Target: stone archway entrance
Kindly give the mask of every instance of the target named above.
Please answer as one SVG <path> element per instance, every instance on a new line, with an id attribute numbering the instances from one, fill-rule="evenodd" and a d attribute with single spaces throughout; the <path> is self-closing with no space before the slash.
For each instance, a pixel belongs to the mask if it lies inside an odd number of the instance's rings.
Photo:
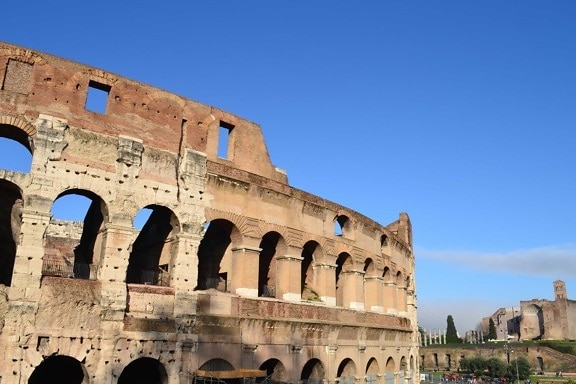
<path id="1" fill-rule="evenodd" d="M 37 366 L 28 380 L 28 384 L 88 384 L 88 376 L 85 372 L 85 369 L 79 361 L 73 357 L 61 355 L 55 355 L 47 358 Z"/>
<path id="2" fill-rule="evenodd" d="M 165 368 L 157 359 L 149 358 L 140 358 L 133 361 L 124 368 L 118 380 L 118 384 L 131 384 L 135 383 L 144 384 L 167 384 L 167 374 Z"/>

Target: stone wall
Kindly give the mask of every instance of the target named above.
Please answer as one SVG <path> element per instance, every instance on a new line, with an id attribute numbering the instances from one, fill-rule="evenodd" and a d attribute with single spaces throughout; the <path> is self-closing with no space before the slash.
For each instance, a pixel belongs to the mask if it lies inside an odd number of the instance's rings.
<path id="1" fill-rule="evenodd" d="M 200 373 L 227 371 L 228 378 L 262 370 L 276 382 L 362 381 L 405 384 L 418 381 L 418 353 L 413 251 L 409 216 L 403 212 L 393 223 L 384 226 L 351 209 L 289 186 L 287 174 L 272 164 L 259 126 L 232 114 L 105 71 L 0 42 L 0 136 L 15 140 L 32 156 L 29 173 L 0 169 L 0 233 L 2 241 L 0 307 L 0 375 L 2 383 L 42 383 L 49 377 L 72 383 L 187 383 Z M 76 195 L 91 201 L 80 223 L 63 222 L 52 216 L 53 203 Z M 94 108 L 91 98 L 94 92 L 104 93 L 105 104 Z M 142 211 L 150 215 L 140 230 L 134 222 Z M 227 141 L 228 152 L 217 153 L 221 140 Z"/>

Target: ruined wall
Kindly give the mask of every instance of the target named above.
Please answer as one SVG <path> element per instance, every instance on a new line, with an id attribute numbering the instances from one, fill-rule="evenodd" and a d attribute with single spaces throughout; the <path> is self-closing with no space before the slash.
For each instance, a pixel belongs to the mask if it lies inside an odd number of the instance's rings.
<path id="1" fill-rule="evenodd" d="M 0 42 L 0 136 L 15 140 L 32 154 L 29 173 L 0 170 L 0 236 L 2 240 L 0 314 L 3 326 L 0 336 L 0 375 L 2 383 L 41 382 L 48 375 L 58 375 L 64 381 L 89 383 L 112 382 L 188 382 L 200 371 L 262 370 L 279 382 L 355 380 L 404 384 L 418 380 L 418 364 L 414 264 L 410 220 L 405 213 L 386 227 L 348 208 L 289 186 L 286 174 L 272 164 L 258 125 L 215 108 L 94 68 Z M 76 195 L 90 200 L 81 223 L 65 222 L 53 218 L 53 203 Z M 101 92 L 105 103 L 98 108 L 92 106 L 91 94 Z M 150 214 L 142 227 L 135 225 L 141 212 Z M 217 153 L 221 140 L 227 141 L 228 152 Z"/>
<path id="2" fill-rule="evenodd" d="M 506 350 L 504 344 L 488 343 L 482 345 L 478 344 L 474 345 L 462 346 L 461 348 L 441 347 L 424 347 L 420 349 L 421 359 L 421 370 L 428 371 L 432 371 L 436 370 L 441 371 L 458 371 L 460 366 L 460 362 L 463 358 L 470 359 L 477 357 L 481 357 L 485 359 L 493 358 L 497 358 L 505 362 L 515 360 L 517 356 L 521 356 L 527 359 L 530 365 L 532 372 L 574 372 L 576 361 L 576 357 L 573 355 L 561 353 L 548 347 L 533 345 L 529 346 L 511 342 L 508 346 L 509 356 L 506 355 Z"/>
<path id="3" fill-rule="evenodd" d="M 520 324 L 521 340 L 543 339 L 566 340 L 572 340 L 576 339 L 576 302 L 567 298 L 566 288 L 564 282 L 558 280 L 554 282 L 555 294 L 555 300 L 553 301 L 542 299 L 534 299 L 527 301 L 521 301 L 521 312 L 522 314 Z M 558 286 L 561 288 L 559 291 Z"/>

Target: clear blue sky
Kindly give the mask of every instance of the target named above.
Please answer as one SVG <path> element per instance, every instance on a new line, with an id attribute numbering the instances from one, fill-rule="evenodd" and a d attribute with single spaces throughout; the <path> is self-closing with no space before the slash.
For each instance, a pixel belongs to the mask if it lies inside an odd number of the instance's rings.
<path id="1" fill-rule="evenodd" d="M 286 171 L 292 185 L 357 210 L 385 225 L 395 220 L 399 212 L 408 212 L 413 223 L 419 324 L 425 328 L 445 328 L 447 315 L 452 315 L 461 334 L 500 307 L 518 306 L 520 300 L 553 299 L 552 281 L 566 280 L 569 297 L 576 299 L 576 150 L 576 1 L 439 0 L 435 1 L 262 1 L 53 1 L 32 6 L 27 2 L 10 1 L 2 5 L 1 40 L 61 56 L 144 82 L 210 105 L 216 106 L 261 124 L 273 163 Z"/>

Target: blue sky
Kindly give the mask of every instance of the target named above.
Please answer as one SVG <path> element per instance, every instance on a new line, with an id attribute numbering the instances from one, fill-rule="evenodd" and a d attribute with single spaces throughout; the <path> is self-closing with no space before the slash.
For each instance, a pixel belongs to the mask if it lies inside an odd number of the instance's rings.
<path id="1" fill-rule="evenodd" d="M 108 1 L 97 2 L 53 1 L 34 8 L 24 1 L 4 3 L 0 40 L 61 56 L 147 83 L 247 118 L 261 125 L 273 163 L 287 172 L 291 185 L 352 208 L 385 225 L 397 219 L 399 212 L 408 212 L 412 221 L 417 270 L 416 275 L 419 324 L 425 328 L 445 328 L 447 315 L 452 315 L 460 333 L 475 327 L 481 319 L 501 307 L 519 306 L 519 300 L 553 299 L 552 281 L 562 278 L 567 284 L 569 298 L 576 298 L 576 244 L 576 184 L 573 171 L 576 160 L 576 3 L 569 1 L 460 1 L 302 1 Z"/>

